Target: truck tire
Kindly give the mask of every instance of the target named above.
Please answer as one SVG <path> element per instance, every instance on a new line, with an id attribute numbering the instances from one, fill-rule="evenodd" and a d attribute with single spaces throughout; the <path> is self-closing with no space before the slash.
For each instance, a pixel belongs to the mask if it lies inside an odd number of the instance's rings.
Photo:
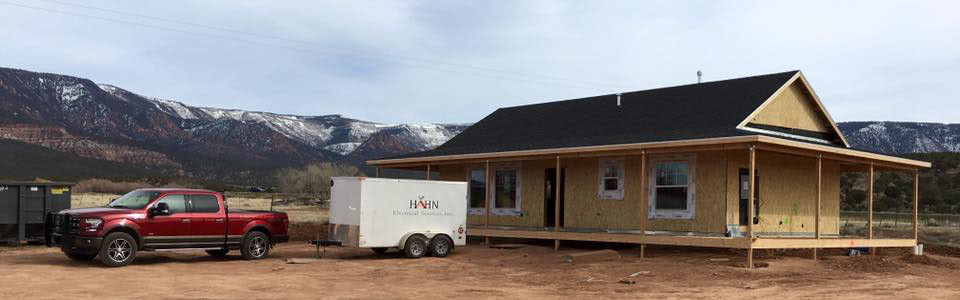
<path id="1" fill-rule="evenodd" d="M 378 247 L 376 248 L 371 248 L 371 250 L 377 254 L 382 255 L 386 253 L 389 249 L 390 248 L 382 247 Z"/>
<path id="2" fill-rule="evenodd" d="M 427 245 L 426 240 L 424 237 L 417 235 L 408 238 L 405 244 L 404 250 L 406 257 L 411 258 L 420 258 L 424 256 L 427 252 Z"/>
<path id="3" fill-rule="evenodd" d="M 206 250 L 206 254 L 207 253 L 212 256 L 217 257 L 222 257 L 226 256 L 229 252 L 229 249 L 220 249 L 216 250 Z"/>
<path id="4" fill-rule="evenodd" d="M 447 257 L 453 249 L 453 243 L 451 239 L 445 235 L 437 235 L 431 240 L 430 247 L 430 252 L 433 257 Z"/>
<path id="5" fill-rule="evenodd" d="M 245 236 L 240 250 L 243 258 L 247 260 L 255 260 L 267 257 L 269 253 L 271 244 L 268 236 L 262 232 L 258 231 L 251 231 Z"/>
<path id="6" fill-rule="evenodd" d="M 72 260 L 77 261 L 90 261 L 94 259 L 97 255 L 97 253 L 84 253 L 68 252 L 64 252 L 65 255 Z"/>
<path id="7" fill-rule="evenodd" d="M 105 265 L 109 267 L 120 267 L 128 265 L 133 262 L 136 256 L 138 247 L 136 240 L 132 238 L 129 234 L 122 232 L 115 232 L 107 235 L 102 244 L 99 253 L 100 261 Z"/>

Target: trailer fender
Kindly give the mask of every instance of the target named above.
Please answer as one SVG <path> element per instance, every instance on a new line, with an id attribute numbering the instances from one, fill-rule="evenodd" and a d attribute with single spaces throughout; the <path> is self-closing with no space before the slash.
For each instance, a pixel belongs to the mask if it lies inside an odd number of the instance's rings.
<path id="1" fill-rule="evenodd" d="M 405 247 L 407 241 L 410 237 L 418 235 L 423 237 L 427 239 L 428 246 L 430 241 L 434 236 L 438 234 L 439 233 L 433 233 L 415 232 L 411 232 L 406 234 L 401 238 L 398 248 L 399 249 L 403 250 Z"/>

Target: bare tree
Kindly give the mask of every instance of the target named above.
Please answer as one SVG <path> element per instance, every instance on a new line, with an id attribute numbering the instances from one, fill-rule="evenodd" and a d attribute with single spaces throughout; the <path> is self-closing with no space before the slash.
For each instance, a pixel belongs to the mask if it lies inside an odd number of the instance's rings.
<path id="1" fill-rule="evenodd" d="M 287 193 L 319 193 L 329 190 L 331 178 L 337 176 L 358 176 L 362 175 L 358 168 L 353 166 L 329 163 L 319 163 L 310 165 L 303 168 L 286 168 L 278 170 L 274 176 L 280 191 Z"/>

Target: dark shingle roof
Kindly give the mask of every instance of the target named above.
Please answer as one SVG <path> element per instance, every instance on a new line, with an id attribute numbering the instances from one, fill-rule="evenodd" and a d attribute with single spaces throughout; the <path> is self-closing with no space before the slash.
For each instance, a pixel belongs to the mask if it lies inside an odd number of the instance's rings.
<path id="1" fill-rule="evenodd" d="M 512 107 L 500 108 L 434 150 L 407 154 L 390 158 L 427 157 L 434 156 L 604 145 L 682 140 L 753 135 L 757 134 L 736 129 L 737 125 L 741 122 L 799 71 L 781 73 L 631 92 L 621 94 L 621 104 L 618 108 L 616 94 Z"/>

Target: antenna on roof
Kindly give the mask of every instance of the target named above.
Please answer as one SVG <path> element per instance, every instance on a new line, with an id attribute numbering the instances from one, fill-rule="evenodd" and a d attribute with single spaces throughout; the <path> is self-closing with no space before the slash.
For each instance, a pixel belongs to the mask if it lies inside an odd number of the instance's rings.
<path id="1" fill-rule="evenodd" d="M 617 106 L 620 107 L 621 107 L 621 93 L 617 93 L 616 96 L 617 94 Z"/>
<path id="2" fill-rule="evenodd" d="M 697 83 L 701 83 L 701 78 L 703 74 L 702 71 L 698 70 L 697 72 L 697 76 L 698 78 Z"/>

